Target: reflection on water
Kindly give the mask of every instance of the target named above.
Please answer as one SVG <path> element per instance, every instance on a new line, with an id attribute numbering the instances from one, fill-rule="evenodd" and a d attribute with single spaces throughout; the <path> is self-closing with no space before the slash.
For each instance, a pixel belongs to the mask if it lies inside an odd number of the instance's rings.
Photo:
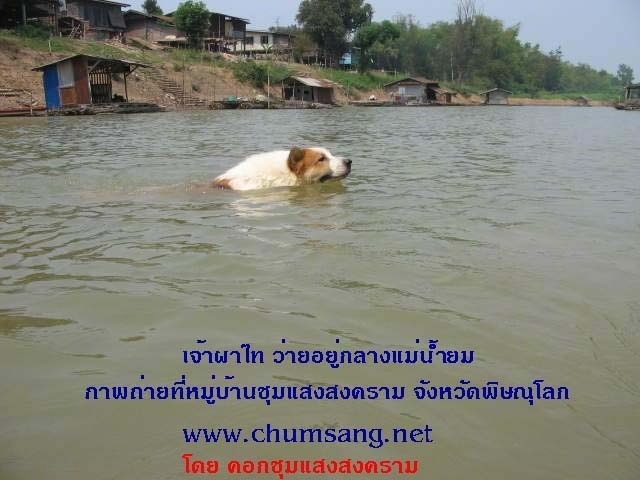
<path id="1" fill-rule="evenodd" d="M 0 399 L 0 477 L 10 479 L 63 478 L 175 478 L 182 474 L 180 455 L 187 448 L 199 455 L 212 455 L 210 446 L 186 445 L 179 435 L 184 426 L 254 427 L 266 423 L 293 426 L 433 427 L 434 443 L 429 445 L 389 444 L 377 450 L 359 444 L 215 446 L 219 459 L 296 457 L 420 458 L 425 477 L 634 479 L 640 477 L 640 371 L 640 251 L 640 165 L 637 158 L 639 118 L 606 108 L 506 108 L 347 108 L 324 111 L 243 111 L 0 120 L 0 361 L 7 392 Z M 185 372 L 180 353 L 201 337 L 220 349 L 248 342 L 267 351 L 277 347 L 285 336 L 288 344 L 328 348 L 339 338 L 343 348 L 410 348 L 417 339 L 439 338 L 441 347 L 475 349 L 478 360 L 468 367 L 345 367 L 337 370 L 297 366 L 217 367 L 213 373 L 235 375 L 244 383 L 402 385 L 412 388 L 421 378 L 455 386 L 462 379 L 523 384 L 535 378 L 570 387 L 571 401 L 530 406 L 525 402 L 281 402 L 275 406 L 230 401 L 212 408 L 189 402 L 85 403 L 84 388 L 90 384 L 129 384 L 143 373 L 158 383 L 171 383 Z M 295 145 L 322 145 L 354 162 L 351 176 L 342 182 L 253 192 L 200 191 L 189 186 L 212 178 L 249 154 Z M 208 377 L 209 367 L 186 373 Z"/>

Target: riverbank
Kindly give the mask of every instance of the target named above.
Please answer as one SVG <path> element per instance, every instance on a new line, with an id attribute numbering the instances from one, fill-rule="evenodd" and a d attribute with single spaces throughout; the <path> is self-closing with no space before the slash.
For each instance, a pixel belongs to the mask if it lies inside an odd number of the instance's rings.
<path id="1" fill-rule="evenodd" d="M 93 42 L 63 39 L 54 39 L 49 42 L 11 36 L 2 31 L 0 46 L 0 111 L 39 109 L 45 104 L 41 73 L 33 71 L 34 67 L 78 53 L 116 58 L 129 58 L 149 65 L 153 68 L 139 68 L 128 79 L 126 92 L 130 101 L 158 104 L 168 110 L 207 105 L 230 97 L 251 99 L 260 96 L 270 96 L 276 100 L 282 98 L 279 84 L 257 86 L 245 81 L 238 80 L 234 74 L 234 64 L 242 60 L 230 56 L 212 58 L 205 55 L 189 55 L 174 51 L 153 50 L 112 42 Z M 352 101 L 365 100 L 372 96 L 382 100 L 387 97 L 381 86 L 388 79 L 380 77 L 376 88 L 355 88 L 351 82 L 341 83 L 336 80 L 335 99 L 337 105 L 347 105 Z M 512 97 L 510 105 L 576 106 L 578 101 L 571 99 L 539 99 Z M 285 69 L 293 74 L 324 78 L 330 71 L 293 63 L 276 64 L 276 68 Z M 476 95 L 458 93 L 453 102 L 460 105 L 477 105 L 482 103 L 483 97 Z M 123 78 L 113 78 L 113 93 L 123 95 L 125 91 Z M 590 105 L 613 105 L 608 101 L 589 101 Z"/>

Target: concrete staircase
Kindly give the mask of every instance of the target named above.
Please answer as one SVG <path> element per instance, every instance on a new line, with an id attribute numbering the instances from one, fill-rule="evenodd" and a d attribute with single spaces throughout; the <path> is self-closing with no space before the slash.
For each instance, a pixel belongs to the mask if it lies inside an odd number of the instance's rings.
<path id="1" fill-rule="evenodd" d="M 175 101 L 177 105 L 188 107 L 206 107 L 208 102 L 204 99 L 187 91 L 188 87 L 190 91 L 192 87 L 185 85 L 184 92 L 182 86 L 175 81 L 166 76 L 163 72 L 156 68 L 152 68 L 150 71 L 150 76 L 166 94 L 170 95 Z"/>

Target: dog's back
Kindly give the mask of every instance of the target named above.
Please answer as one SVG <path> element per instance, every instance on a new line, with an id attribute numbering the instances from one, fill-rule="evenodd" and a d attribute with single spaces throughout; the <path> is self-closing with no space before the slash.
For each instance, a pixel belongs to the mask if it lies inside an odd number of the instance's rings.
<path id="1" fill-rule="evenodd" d="M 326 149 L 318 147 L 299 148 L 295 147 L 290 150 L 281 150 L 257 154 L 251 156 L 214 179 L 211 185 L 215 188 L 237 190 L 246 190 L 293 186 L 309 183 L 322 182 L 333 179 L 345 178 L 350 172 L 352 162 L 334 156 Z"/>

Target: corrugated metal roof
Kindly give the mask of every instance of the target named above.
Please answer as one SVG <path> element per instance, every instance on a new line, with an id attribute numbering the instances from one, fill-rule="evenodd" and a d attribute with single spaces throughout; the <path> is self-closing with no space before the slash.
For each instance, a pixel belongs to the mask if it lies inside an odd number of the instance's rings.
<path id="1" fill-rule="evenodd" d="M 208 12 L 210 16 L 213 15 L 217 15 L 225 17 L 226 19 L 233 20 L 239 20 L 245 23 L 250 24 L 250 23 L 249 19 L 238 17 L 232 16 L 227 14 L 216 12 Z M 176 12 L 172 11 L 173 12 L 166 13 L 165 16 L 172 17 L 174 17 Z"/>
<path id="2" fill-rule="evenodd" d="M 438 81 L 431 80 L 424 77 L 418 76 L 413 76 L 409 77 L 405 77 L 388 83 L 382 86 L 386 87 L 405 82 L 412 82 L 421 84 L 426 85 L 438 85 Z"/>
<path id="3" fill-rule="evenodd" d="M 504 92 L 508 94 L 513 94 L 513 92 L 500 88 L 494 88 L 483 92 L 481 92 L 477 95 L 483 95 L 497 91 L 501 91 Z"/>
<path id="4" fill-rule="evenodd" d="M 327 80 L 322 80 L 309 77 L 291 76 L 285 79 L 284 82 L 288 79 L 293 79 L 298 82 L 310 87 L 329 88 L 334 88 L 335 83 L 331 82 Z"/>
<path id="5" fill-rule="evenodd" d="M 115 5 L 123 7 L 130 7 L 130 4 L 127 4 L 109 0 L 93 0 L 93 1 L 106 4 Z"/>
<path id="6" fill-rule="evenodd" d="M 133 65 L 145 67 L 151 67 L 150 65 L 134 61 L 119 59 L 110 58 L 82 54 L 78 54 L 70 56 L 33 68 L 32 71 L 39 71 L 43 70 L 47 67 L 78 57 L 86 57 L 86 58 L 98 61 L 112 62 L 130 65 Z"/>
<path id="7" fill-rule="evenodd" d="M 457 95 L 457 92 L 451 91 L 444 88 L 438 87 L 428 87 L 432 90 L 439 94 L 447 94 Z"/>
<path id="8" fill-rule="evenodd" d="M 149 14 L 135 10 L 131 9 L 122 14 L 126 17 L 135 16 L 139 16 L 144 17 L 150 19 L 154 19 L 163 21 L 174 25 L 174 18 L 165 15 L 161 15 Z"/>

